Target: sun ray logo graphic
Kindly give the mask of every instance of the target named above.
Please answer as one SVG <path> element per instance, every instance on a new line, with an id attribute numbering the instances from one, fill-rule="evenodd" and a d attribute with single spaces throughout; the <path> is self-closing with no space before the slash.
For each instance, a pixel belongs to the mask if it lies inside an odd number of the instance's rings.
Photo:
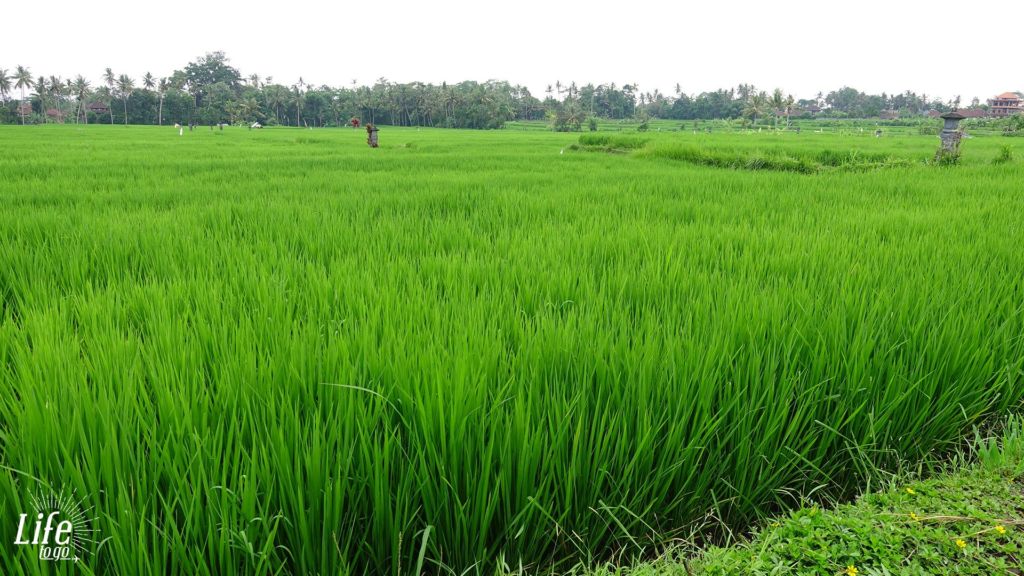
<path id="1" fill-rule="evenodd" d="M 68 491 L 63 488 L 58 492 L 40 490 L 28 496 L 34 513 L 34 522 L 29 514 L 20 514 L 15 545 L 28 545 L 38 547 L 39 560 L 64 561 L 79 561 L 89 554 L 96 544 L 97 525 L 96 518 L 91 516 L 93 508 L 85 506 L 85 499 L 77 498 L 75 491 Z"/>

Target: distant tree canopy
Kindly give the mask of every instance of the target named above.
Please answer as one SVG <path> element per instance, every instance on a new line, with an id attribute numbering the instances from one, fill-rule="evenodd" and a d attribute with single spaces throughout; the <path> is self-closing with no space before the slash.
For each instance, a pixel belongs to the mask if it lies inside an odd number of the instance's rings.
<path id="1" fill-rule="evenodd" d="M 29 69 L 19 66 L 14 70 L 0 69 L 0 123 L 29 122 L 71 122 L 143 124 L 203 124 L 260 122 L 265 125 L 310 126 L 350 126 L 352 118 L 384 125 L 493 129 L 513 120 L 547 120 L 555 131 L 580 131 L 593 116 L 614 120 L 655 118 L 684 120 L 743 119 L 754 124 L 771 117 L 775 123 L 808 114 L 856 118 L 877 117 L 885 110 L 906 116 L 919 115 L 931 109 L 948 110 L 954 103 L 934 100 L 910 91 L 897 95 L 868 95 L 848 86 L 810 99 L 796 100 L 777 89 L 771 94 L 749 85 L 687 95 L 677 83 L 673 96 L 656 91 L 644 92 L 635 84 L 566 85 L 560 82 L 548 86 L 542 101 L 525 87 L 501 81 L 425 84 L 420 82 L 398 83 L 381 78 L 369 86 L 334 87 L 309 83 L 301 78 L 290 86 L 256 74 L 244 77 L 223 52 L 211 52 L 200 57 L 161 79 L 148 74 L 139 83 L 108 68 L 96 85 L 79 75 L 74 81 L 53 76 L 34 79 Z"/>

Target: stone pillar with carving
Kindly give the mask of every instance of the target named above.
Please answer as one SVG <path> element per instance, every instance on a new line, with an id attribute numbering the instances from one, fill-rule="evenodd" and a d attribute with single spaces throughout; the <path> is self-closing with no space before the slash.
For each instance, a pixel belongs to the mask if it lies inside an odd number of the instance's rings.
<path id="1" fill-rule="evenodd" d="M 959 123 L 966 117 L 954 111 L 939 116 L 944 120 L 944 125 L 940 134 L 941 146 L 936 155 L 936 161 L 955 162 L 959 159 L 959 149 L 963 132 L 959 128 Z"/>

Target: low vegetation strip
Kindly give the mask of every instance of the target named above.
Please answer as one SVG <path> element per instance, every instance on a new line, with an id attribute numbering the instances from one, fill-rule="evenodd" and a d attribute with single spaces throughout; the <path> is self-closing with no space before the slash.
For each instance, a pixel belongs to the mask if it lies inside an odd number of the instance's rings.
<path id="1" fill-rule="evenodd" d="M 694 164 L 719 168 L 754 170 L 771 170 L 809 174 L 819 172 L 824 165 L 804 159 L 792 157 L 780 152 L 767 154 L 759 151 L 747 152 L 737 152 L 725 150 L 710 150 L 692 146 L 676 144 L 661 144 L 643 150 L 640 156 L 652 158 L 661 158 L 687 162 Z"/>
<path id="2" fill-rule="evenodd" d="M 999 439 L 974 440 L 973 451 L 977 460 L 968 466 L 962 463 L 931 479 L 892 481 L 888 489 L 861 497 L 857 502 L 827 510 L 812 505 L 761 525 L 750 538 L 727 548 L 711 548 L 696 555 L 679 548 L 655 562 L 622 568 L 605 568 L 587 573 L 591 576 L 614 574 L 621 576 L 756 576 L 787 575 L 800 576 L 856 576 L 921 575 L 977 576 L 1024 574 L 1024 439 L 1021 435 L 1021 419 L 1014 417 Z"/>
<path id="3" fill-rule="evenodd" d="M 1024 496 L 1021 478 L 1000 471 L 978 468 L 937 479 L 913 483 L 887 492 L 865 496 L 858 503 L 827 512 L 813 507 L 798 511 L 784 520 L 765 527 L 752 542 L 739 548 L 710 550 L 696 565 L 695 573 L 711 576 L 786 574 L 808 575 L 841 574 L 866 576 L 888 574 L 974 575 L 1021 574 L 1024 544 Z"/>
<path id="4" fill-rule="evenodd" d="M 821 149 L 815 152 L 799 154 L 778 148 L 760 149 L 738 149 L 706 146 L 668 141 L 657 141 L 637 136 L 625 135 L 593 134 L 580 136 L 578 143 L 571 146 L 571 150 L 588 152 L 631 153 L 640 158 L 659 158 L 685 162 L 707 167 L 747 170 L 768 170 L 809 174 L 838 170 L 868 170 L 891 167 L 906 167 L 914 164 L 913 160 L 882 153 L 868 153 L 852 150 Z"/>
<path id="5" fill-rule="evenodd" d="M 579 137 L 579 145 L 593 149 L 600 149 L 624 151 L 636 150 L 644 147 L 651 140 L 640 136 L 624 134 L 598 134 L 584 134 Z"/>

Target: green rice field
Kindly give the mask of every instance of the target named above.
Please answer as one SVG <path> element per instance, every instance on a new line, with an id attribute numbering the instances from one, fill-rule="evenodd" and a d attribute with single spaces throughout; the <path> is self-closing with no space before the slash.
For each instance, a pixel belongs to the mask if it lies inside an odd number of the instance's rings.
<path id="1" fill-rule="evenodd" d="M 30 547 L 0 546 L 1 574 L 493 574 L 514 569 L 537 574 L 651 554 L 682 538 L 708 543 L 808 500 L 851 498 L 889 472 L 944 457 L 976 424 L 1020 410 L 1024 388 L 1024 147 L 1002 152 L 1010 137 L 965 139 L 960 166 L 932 165 L 938 138 L 913 134 L 645 132 L 561 134 L 536 130 L 470 131 L 382 127 L 380 149 L 367 148 L 364 132 L 345 129 L 184 130 L 148 126 L 0 126 L 0 538 L 10 543 L 37 487 L 73 490 L 89 508 L 98 541 L 84 563 L 43 562 Z"/>

